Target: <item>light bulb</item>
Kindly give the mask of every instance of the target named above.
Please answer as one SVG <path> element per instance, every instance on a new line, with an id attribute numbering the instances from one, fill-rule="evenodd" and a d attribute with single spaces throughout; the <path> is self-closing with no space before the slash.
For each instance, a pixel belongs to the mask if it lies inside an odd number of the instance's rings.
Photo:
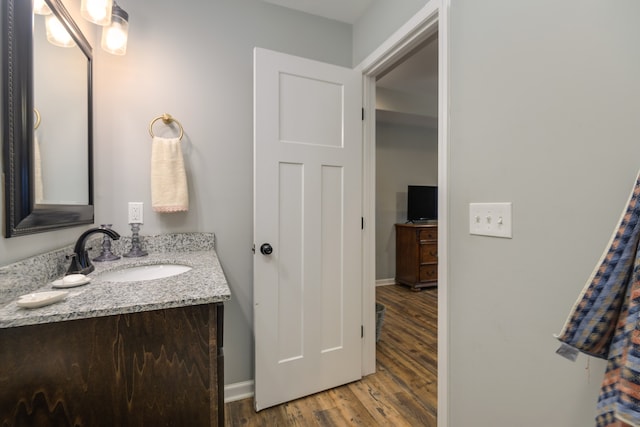
<path id="1" fill-rule="evenodd" d="M 127 39 L 127 35 L 125 31 L 119 26 L 111 26 L 103 31 L 107 32 L 105 33 L 105 47 L 107 51 L 113 52 L 121 50 L 126 46 Z"/>
<path id="2" fill-rule="evenodd" d="M 98 25 L 105 26 L 110 24 L 113 4 L 113 0 L 82 0 L 81 5 L 81 14 L 85 19 Z"/>
<path id="3" fill-rule="evenodd" d="M 128 36 L 128 13 L 116 5 L 113 8 L 111 23 L 109 26 L 103 27 L 101 42 L 101 47 L 108 52 L 117 55 L 124 55 L 126 52 Z"/>
<path id="4" fill-rule="evenodd" d="M 51 14 L 46 17 L 45 22 L 47 40 L 51 43 L 57 46 L 64 47 L 71 47 L 75 46 L 75 42 L 65 27 L 58 19 L 55 15 Z"/>
<path id="5" fill-rule="evenodd" d="M 35 14 L 42 15 L 48 15 L 52 13 L 51 9 L 49 7 L 45 2 L 44 0 L 34 0 L 33 3 L 33 11 Z"/>

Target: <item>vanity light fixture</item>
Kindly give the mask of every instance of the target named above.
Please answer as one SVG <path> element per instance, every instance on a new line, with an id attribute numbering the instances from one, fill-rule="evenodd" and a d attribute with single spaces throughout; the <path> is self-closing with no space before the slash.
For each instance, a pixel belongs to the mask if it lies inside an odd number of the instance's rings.
<path id="1" fill-rule="evenodd" d="M 51 10 L 45 2 L 44 0 L 34 0 L 33 3 L 33 11 L 35 14 L 42 15 L 49 15 L 53 12 Z"/>
<path id="2" fill-rule="evenodd" d="M 81 5 L 81 14 L 83 18 L 98 25 L 105 26 L 111 23 L 113 0 L 82 0 Z"/>
<path id="3" fill-rule="evenodd" d="M 54 45 L 62 47 L 72 47 L 76 45 L 73 39 L 64 26 L 60 21 L 54 14 L 49 14 L 45 19 L 46 36 L 48 41 Z"/>
<path id="4" fill-rule="evenodd" d="M 127 12 L 114 3 L 112 10 L 111 23 L 107 26 L 103 27 L 102 33 L 101 44 L 102 49 L 109 53 L 116 55 L 123 55 L 126 53 L 128 34 L 128 22 L 129 16 Z"/>

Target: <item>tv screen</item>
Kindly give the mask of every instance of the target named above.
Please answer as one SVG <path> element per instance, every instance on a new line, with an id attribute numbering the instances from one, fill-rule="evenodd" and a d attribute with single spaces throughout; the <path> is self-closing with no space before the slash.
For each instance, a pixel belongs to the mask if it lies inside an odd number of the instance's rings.
<path id="1" fill-rule="evenodd" d="M 407 221 L 410 222 L 437 220 L 438 216 L 438 190 L 437 186 L 427 186 L 409 185 L 407 195 Z"/>

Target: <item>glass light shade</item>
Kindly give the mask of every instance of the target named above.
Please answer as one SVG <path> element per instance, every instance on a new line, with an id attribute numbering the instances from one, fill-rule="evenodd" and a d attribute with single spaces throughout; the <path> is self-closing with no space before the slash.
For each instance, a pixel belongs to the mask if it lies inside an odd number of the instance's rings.
<path id="1" fill-rule="evenodd" d="M 113 0 L 82 0 L 81 5 L 81 14 L 83 18 L 98 25 L 105 26 L 110 24 L 111 20 L 113 4 Z"/>
<path id="2" fill-rule="evenodd" d="M 35 14 L 42 15 L 49 15 L 53 12 L 51 10 L 45 2 L 44 0 L 34 0 L 33 3 L 33 11 Z"/>
<path id="3" fill-rule="evenodd" d="M 128 36 L 128 13 L 116 5 L 114 5 L 112 14 L 111 25 L 103 27 L 101 42 L 101 47 L 108 52 L 117 55 L 124 55 L 126 52 Z"/>
<path id="4" fill-rule="evenodd" d="M 72 47 L 76 45 L 73 39 L 64 26 L 58 19 L 55 15 L 51 14 L 45 17 L 46 36 L 48 41 L 54 45 L 62 47 Z"/>

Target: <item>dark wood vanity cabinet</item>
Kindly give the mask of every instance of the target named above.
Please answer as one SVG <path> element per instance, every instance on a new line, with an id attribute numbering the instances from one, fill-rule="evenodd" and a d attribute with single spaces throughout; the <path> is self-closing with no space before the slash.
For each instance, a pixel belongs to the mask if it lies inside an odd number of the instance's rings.
<path id="1" fill-rule="evenodd" d="M 438 259 L 437 251 L 438 243 L 438 224 L 408 224 L 395 224 L 396 234 L 396 270 L 395 279 L 397 283 L 408 285 L 414 290 L 437 285 Z"/>
<path id="2" fill-rule="evenodd" d="M 0 426 L 224 426 L 223 374 L 224 360 L 222 345 L 223 320 L 223 303 L 209 304 L 11 328 L 0 329 Z"/>

